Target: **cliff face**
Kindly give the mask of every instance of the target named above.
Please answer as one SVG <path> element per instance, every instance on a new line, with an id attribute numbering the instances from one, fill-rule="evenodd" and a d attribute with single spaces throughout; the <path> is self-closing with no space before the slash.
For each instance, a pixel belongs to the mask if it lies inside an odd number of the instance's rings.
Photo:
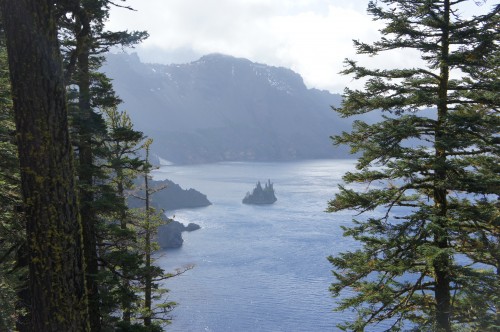
<path id="1" fill-rule="evenodd" d="M 186 226 L 178 221 L 172 220 L 165 225 L 160 226 L 158 230 L 158 243 L 162 249 L 168 249 L 177 248 L 181 247 L 184 241 L 182 236 L 182 232 L 186 231 L 190 232 L 199 229 L 200 227 L 198 224 L 191 223 Z"/>
<path id="2" fill-rule="evenodd" d="M 187 208 L 193 208 L 209 206 L 211 204 L 206 195 L 203 194 L 194 189 L 183 189 L 177 184 L 169 180 L 157 181 L 151 180 L 150 185 L 154 188 L 166 187 L 164 189 L 157 192 L 152 196 L 152 204 L 157 208 L 168 211 Z M 133 197 L 129 197 L 128 204 L 131 208 L 143 206 L 143 201 Z"/>
<path id="3" fill-rule="evenodd" d="M 155 139 L 154 150 L 159 156 L 175 163 L 201 163 L 231 160 L 254 161 L 273 161 L 315 158 L 347 157 L 346 148 L 333 148 L 329 136 L 350 129 L 350 120 L 340 118 L 331 110 L 330 105 L 339 105 L 341 96 L 305 87 L 300 75 L 288 69 L 254 63 L 248 60 L 216 54 L 205 56 L 193 63 L 173 65 L 142 64 L 136 55 L 116 55 L 110 54 L 103 69 L 113 80 L 113 85 L 137 128 Z"/>
<path id="4" fill-rule="evenodd" d="M 177 184 L 169 180 L 164 180 L 162 181 L 153 181 L 151 185 L 160 187 L 162 186 L 166 186 L 166 188 L 154 194 L 153 198 L 153 202 L 157 202 L 165 211 L 189 208 L 205 207 L 213 204 L 208 200 L 207 196 L 194 189 L 183 189 Z"/>
<path id="5" fill-rule="evenodd" d="M 191 208 L 204 207 L 212 204 L 207 198 L 207 196 L 193 189 L 184 190 L 177 184 L 169 180 L 157 181 L 151 180 L 150 184 L 152 188 L 159 188 L 164 187 L 164 189 L 159 191 L 152 195 L 152 204 L 155 208 L 165 210 L 174 210 L 186 208 Z M 182 232 L 186 231 L 190 232 L 200 228 L 198 224 L 191 223 L 186 226 L 178 221 L 169 219 L 163 215 L 166 224 L 160 226 L 158 230 L 157 239 L 158 243 L 162 249 L 178 248 L 182 246 L 183 242 Z M 144 207 L 144 202 L 137 198 L 130 196 L 127 203 L 130 208 Z"/>

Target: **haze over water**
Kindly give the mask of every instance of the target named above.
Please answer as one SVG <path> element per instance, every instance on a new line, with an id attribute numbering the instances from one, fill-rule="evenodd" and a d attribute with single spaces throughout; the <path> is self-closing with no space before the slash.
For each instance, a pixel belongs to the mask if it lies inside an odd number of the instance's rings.
<path id="1" fill-rule="evenodd" d="M 187 189 L 192 187 L 206 194 L 213 205 L 205 208 L 167 212 L 168 216 L 185 223 L 194 222 L 200 225 L 202 229 L 189 233 L 184 233 L 184 245 L 180 249 L 164 251 L 158 263 L 168 271 L 193 263 L 195 268 L 180 276 L 169 280 L 166 286 L 171 290 L 169 299 L 180 303 L 172 313 L 173 321 L 168 331 L 336 331 L 335 323 L 348 318 L 350 314 L 331 312 L 335 305 L 328 290 L 333 278 L 327 256 L 352 248 L 356 245 L 351 239 L 342 237 L 341 226 L 350 224 L 352 216 L 349 212 L 330 214 L 324 212 L 329 199 L 333 198 L 343 174 L 354 167 L 354 160 L 315 160 L 284 163 L 224 163 L 189 166 L 165 166 L 154 172 L 154 178 L 158 180 L 167 178 Z M 268 178 L 273 182 L 278 200 L 275 204 L 267 206 L 244 205 L 240 202 L 247 192 L 252 190 L 257 181 L 265 182 Z"/>

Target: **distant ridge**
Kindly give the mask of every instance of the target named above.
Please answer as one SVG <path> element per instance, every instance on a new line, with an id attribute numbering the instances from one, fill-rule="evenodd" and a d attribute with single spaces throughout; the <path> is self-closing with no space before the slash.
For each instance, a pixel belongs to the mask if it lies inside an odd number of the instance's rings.
<path id="1" fill-rule="evenodd" d="M 333 148 L 329 136 L 350 129 L 350 121 L 341 118 L 331 110 L 330 105 L 339 105 L 341 96 L 306 87 L 301 76 L 289 69 L 254 63 L 249 60 L 220 54 L 209 54 L 192 63 L 167 65 L 141 63 L 136 54 L 109 54 L 103 70 L 112 78 L 115 89 L 124 103 L 122 108 L 128 111 L 137 129 L 141 130 L 154 139 L 153 150 L 158 156 L 178 164 L 226 161 L 280 161 L 319 158 L 348 158 L 347 148 Z"/>

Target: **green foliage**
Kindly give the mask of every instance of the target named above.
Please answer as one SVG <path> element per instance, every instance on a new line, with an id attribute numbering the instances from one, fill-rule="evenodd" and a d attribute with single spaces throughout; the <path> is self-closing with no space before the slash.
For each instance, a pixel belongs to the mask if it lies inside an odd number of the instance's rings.
<path id="1" fill-rule="evenodd" d="M 148 211 L 143 208 L 132 209 L 132 213 L 133 227 L 137 235 L 137 239 L 136 248 L 141 257 L 144 264 L 138 272 L 137 281 L 138 293 L 136 319 L 150 317 L 151 323 L 166 324 L 170 323 L 171 318 L 169 313 L 174 309 L 177 304 L 168 300 L 168 289 L 161 287 L 163 281 L 176 275 L 166 273 L 163 269 L 155 265 L 154 253 L 161 249 L 155 239 L 156 238 L 158 227 L 169 222 L 163 217 L 162 212 L 150 207 Z M 149 300 L 145 297 L 150 296 Z"/>
<path id="2" fill-rule="evenodd" d="M 345 133 L 334 138 L 335 144 L 348 144 L 353 152 L 361 152 L 356 171 L 343 176 L 346 184 L 329 204 L 328 212 L 349 209 L 368 216 L 353 221 L 353 226 L 344 228 L 344 234 L 361 243 L 360 249 L 328 258 L 334 267 L 335 282 L 331 286 L 332 295 L 340 298 L 337 310 L 356 309 L 358 319 L 340 326 L 344 329 L 362 331 L 368 325 L 383 321 L 390 322 L 389 331 L 403 330 L 408 322 L 418 330 L 471 330 L 494 331 L 499 324 L 500 228 L 500 167 L 499 127 L 498 28 L 499 5 L 494 6 L 489 13 L 469 19 L 462 18 L 455 7 L 465 1 L 409 1 L 384 0 L 369 2 L 368 12 L 386 23 L 381 40 L 371 45 L 355 42 L 358 53 L 372 55 L 398 48 L 411 48 L 419 51 L 427 66 L 420 68 L 378 70 L 363 67 L 348 59 L 344 73 L 366 81 L 364 90 L 345 89 L 343 105 L 336 110 L 344 116 L 380 111 L 384 114 L 378 123 L 355 122 L 351 133 Z"/>
<path id="3" fill-rule="evenodd" d="M 91 331 L 99 331 L 102 324 L 112 327 L 117 321 L 115 314 L 119 309 L 123 310 L 123 319 L 128 322 L 130 308 L 137 297 L 132 283 L 141 264 L 140 256 L 132 249 L 136 234 L 126 227 L 127 209 L 123 193 L 133 176 L 133 171 L 140 166 L 140 162 L 133 156 L 133 151 L 122 151 L 121 155 L 116 155 L 116 151 L 110 148 L 110 141 L 114 144 L 113 148 L 126 146 L 142 139 L 142 134 L 132 130 L 130 122 L 119 128 L 106 123 L 101 110 L 115 109 L 121 101 L 114 93 L 111 82 L 106 76 L 98 71 L 104 59 L 101 55 L 114 46 L 132 46 L 147 37 L 146 32 L 110 32 L 105 29 L 105 23 L 108 19 L 111 6 L 117 4 L 107 0 L 86 0 L 76 2 L 67 9 L 72 14 L 58 16 L 59 37 L 62 47 L 66 82 L 69 92 L 72 138 L 75 148 L 78 167 L 80 211 L 82 218 L 87 267 L 86 281 L 89 292 L 89 307 Z"/>
<path id="4" fill-rule="evenodd" d="M 169 312 L 177 305 L 166 300 L 167 289 L 160 287 L 160 282 L 176 275 L 167 274 L 160 268 L 154 265 L 154 252 L 160 249 L 155 240 L 158 227 L 168 221 L 150 205 L 151 194 L 163 188 L 149 188 L 149 179 L 152 166 L 148 162 L 148 151 L 144 161 L 137 156 L 144 147 L 148 150 L 152 140 L 146 140 L 142 133 L 134 130 L 132 122 L 126 112 L 121 112 L 114 108 L 103 108 L 103 113 L 108 133 L 102 147 L 105 157 L 101 162 L 101 167 L 107 170 L 107 183 L 115 194 L 115 208 L 102 214 L 97 232 L 102 240 L 99 245 L 99 254 L 101 266 L 98 276 L 102 306 L 103 324 L 106 328 L 127 331 L 160 331 L 162 325 L 170 322 Z M 137 209 L 128 209 L 126 202 L 128 195 L 133 195 L 143 200 L 146 207 Z M 144 183 L 136 186 L 138 176 L 144 179 Z"/>
<path id="5" fill-rule="evenodd" d="M 6 51 L 2 34 L 0 38 L 0 308 L 0 330 L 13 330 L 20 308 L 16 308 L 17 298 L 17 292 L 24 286 L 27 273 L 26 268 L 17 262 L 18 253 L 25 242 L 24 229 L 24 217 L 19 210 L 22 204 L 20 184 L 20 177 L 15 139 L 15 131 L 8 69 Z"/>
<path id="6" fill-rule="evenodd" d="M 139 171 L 150 166 L 136 155 L 144 138 L 143 134 L 134 130 L 128 114 L 117 111 L 117 106 L 121 101 L 114 93 L 111 82 L 104 74 L 97 71 L 104 59 L 101 55 L 114 46 L 132 46 L 148 37 L 146 32 L 129 31 L 111 32 L 104 28 L 109 15 L 110 5 L 118 5 L 108 0 L 85 0 L 73 2 L 57 2 L 53 4 L 59 31 L 59 36 L 64 62 L 71 136 L 77 163 L 80 213 L 83 226 L 83 238 L 85 250 L 87 291 L 89 295 L 90 330 L 155 331 L 162 331 L 160 324 L 155 322 L 146 326 L 137 323 L 138 317 L 154 315 L 170 311 L 175 304 L 167 302 L 158 306 L 161 310 L 153 313 L 144 311 L 141 295 L 144 291 L 143 280 L 147 274 L 153 282 L 166 276 L 160 268 L 146 264 L 143 242 L 136 240 L 144 235 L 144 223 L 126 207 L 126 195 Z M 2 26 L 0 22 L 0 103 L 0 226 L 0 321 L 0 330 L 13 330 L 16 322 L 24 314 L 20 296 L 28 275 L 24 268 L 24 223 L 21 211 L 20 179 L 9 85 Z M 157 228 L 153 216 L 147 225 L 147 230 L 152 236 Z M 156 300 L 167 291 L 158 289 Z M 150 253 L 157 248 L 151 242 L 149 247 Z M 135 322 L 130 321 L 133 314 Z"/>
<path id="7" fill-rule="evenodd" d="M 114 47 L 132 47 L 137 44 L 148 38 L 148 33 L 144 31 L 110 31 L 106 30 L 105 25 L 109 18 L 111 6 L 119 6 L 127 10 L 133 10 L 133 9 L 109 0 L 86 0 L 77 2 L 77 6 L 73 6 L 67 10 L 73 13 L 70 15 L 61 15 L 58 21 L 59 33 L 61 44 L 61 49 L 64 55 L 64 60 L 67 80 L 74 78 L 78 75 L 77 70 L 79 58 L 82 55 L 88 58 L 90 69 L 94 71 L 100 67 L 104 59 L 101 55 L 111 50 Z M 105 91 L 110 91 L 106 86 L 111 84 L 104 74 L 99 74 L 94 77 L 93 98 L 98 98 L 101 84 Z M 117 106 L 116 99 L 114 106 Z"/>
<path id="8" fill-rule="evenodd" d="M 142 256 L 137 247 L 137 240 L 139 236 L 133 224 L 134 216 L 127 206 L 126 199 L 127 191 L 132 189 L 134 180 L 138 175 L 145 163 L 136 156 L 144 137 L 142 133 L 135 131 L 128 115 L 124 112 L 120 112 L 115 108 L 104 108 L 103 112 L 108 130 L 107 139 L 102 143 L 106 158 L 102 161 L 102 165 L 107 171 L 108 178 L 107 183 L 112 189 L 115 195 L 114 206 L 103 218 L 103 223 L 98 233 L 105 240 L 101 242 L 99 250 L 102 267 L 100 271 L 101 285 L 101 297 L 106 299 L 102 307 L 105 324 L 111 326 L 120 321 L 116 317 L 116 313 L 121 313 L 125 324 L 130 324 L 133 313 L 138 310 L 138 305 L 140 288 L 137 281 L 140 277 L 144 264 Z"/>
<path id="9" fill-rule="evenodd" d="M 163 187 L 154 188 L 150 186 L 150 181 L 152 166 L 149 162 L 150 147 L 153 141 L 152 139 L 147 139 L 143 145 L 145 152 L 145 162 L 142 169 L 141 175 L 143 182 L 136 196 L 144 201 L 144 208 L 134 209 L 133 212 L 135 215 L 133 224 L 138 236 L 137 248 L 143 259 L 144 265 L 141 273 L 138 279 L 141 291 L 141 299 L 138 314 L 143 319 L 145 328 L 160 324 L 170 323 L 170 318 L 169 313 L 176 305 L 176 303 L 167 301 L 166 296 L 168 290 L 161 287 L 160 282 L 172 277 L 176 275 L 166 273 L 162 268 L 154 265 L 154 252 L 160 249 L 156 239 L 158 228 L 168 222 L 162 215 L 163 211 L 159 212 L 154 209 L 151 204 L 153 194 L 165 188 Z"/>

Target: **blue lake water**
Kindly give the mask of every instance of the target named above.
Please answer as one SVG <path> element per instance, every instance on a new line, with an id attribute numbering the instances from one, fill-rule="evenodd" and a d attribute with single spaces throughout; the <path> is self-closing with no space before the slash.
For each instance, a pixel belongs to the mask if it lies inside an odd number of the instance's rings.
<path id="1" fill-rule="evenodd" d="M 327 290 L 333 279 L 326 256 L 354 248 L 355 244 L 351 239 L 342 237 L 341 225 L 350 225 L 352 215 L 348 212 L 330 214 L 325 212 L 328 200 L 333 197 L 344 173 L 354 167 L 354 160 L 315 160 L 284 163 L 224 163 L 189 166 L 164 166 L 154 172 L 154 178 L 159 180 L 167 178 L 179 184 L 184 188 L 194 188 L 207 195 L 213 205 L 205 208 L 171 211 L 166 214 L 184 223 L 194 222 L 200 225 L 202 229 L 189 233 L 184 233 L 184 246 L 179 249 L 163 251 L 157 263 L 169 272 L 192 263 L 194 268 L 181 275 L 167 281 L 166 287 L 170 289 L 169 299 L 179 303 L 172 313 L 173 323 L 167 327 L 167 331 L 209 331 L 213 332 L 236 331 L 337 331 L 336 323 L 351 318 L 350 314 L 333 312 L 335 301 Z M 258 180 L 265 183 L 269 178 L 273 182 L 278 200 L 275 204 L 267 206 L 244 205 L 240 202 L 247 192 L 252 190 Z"/>

